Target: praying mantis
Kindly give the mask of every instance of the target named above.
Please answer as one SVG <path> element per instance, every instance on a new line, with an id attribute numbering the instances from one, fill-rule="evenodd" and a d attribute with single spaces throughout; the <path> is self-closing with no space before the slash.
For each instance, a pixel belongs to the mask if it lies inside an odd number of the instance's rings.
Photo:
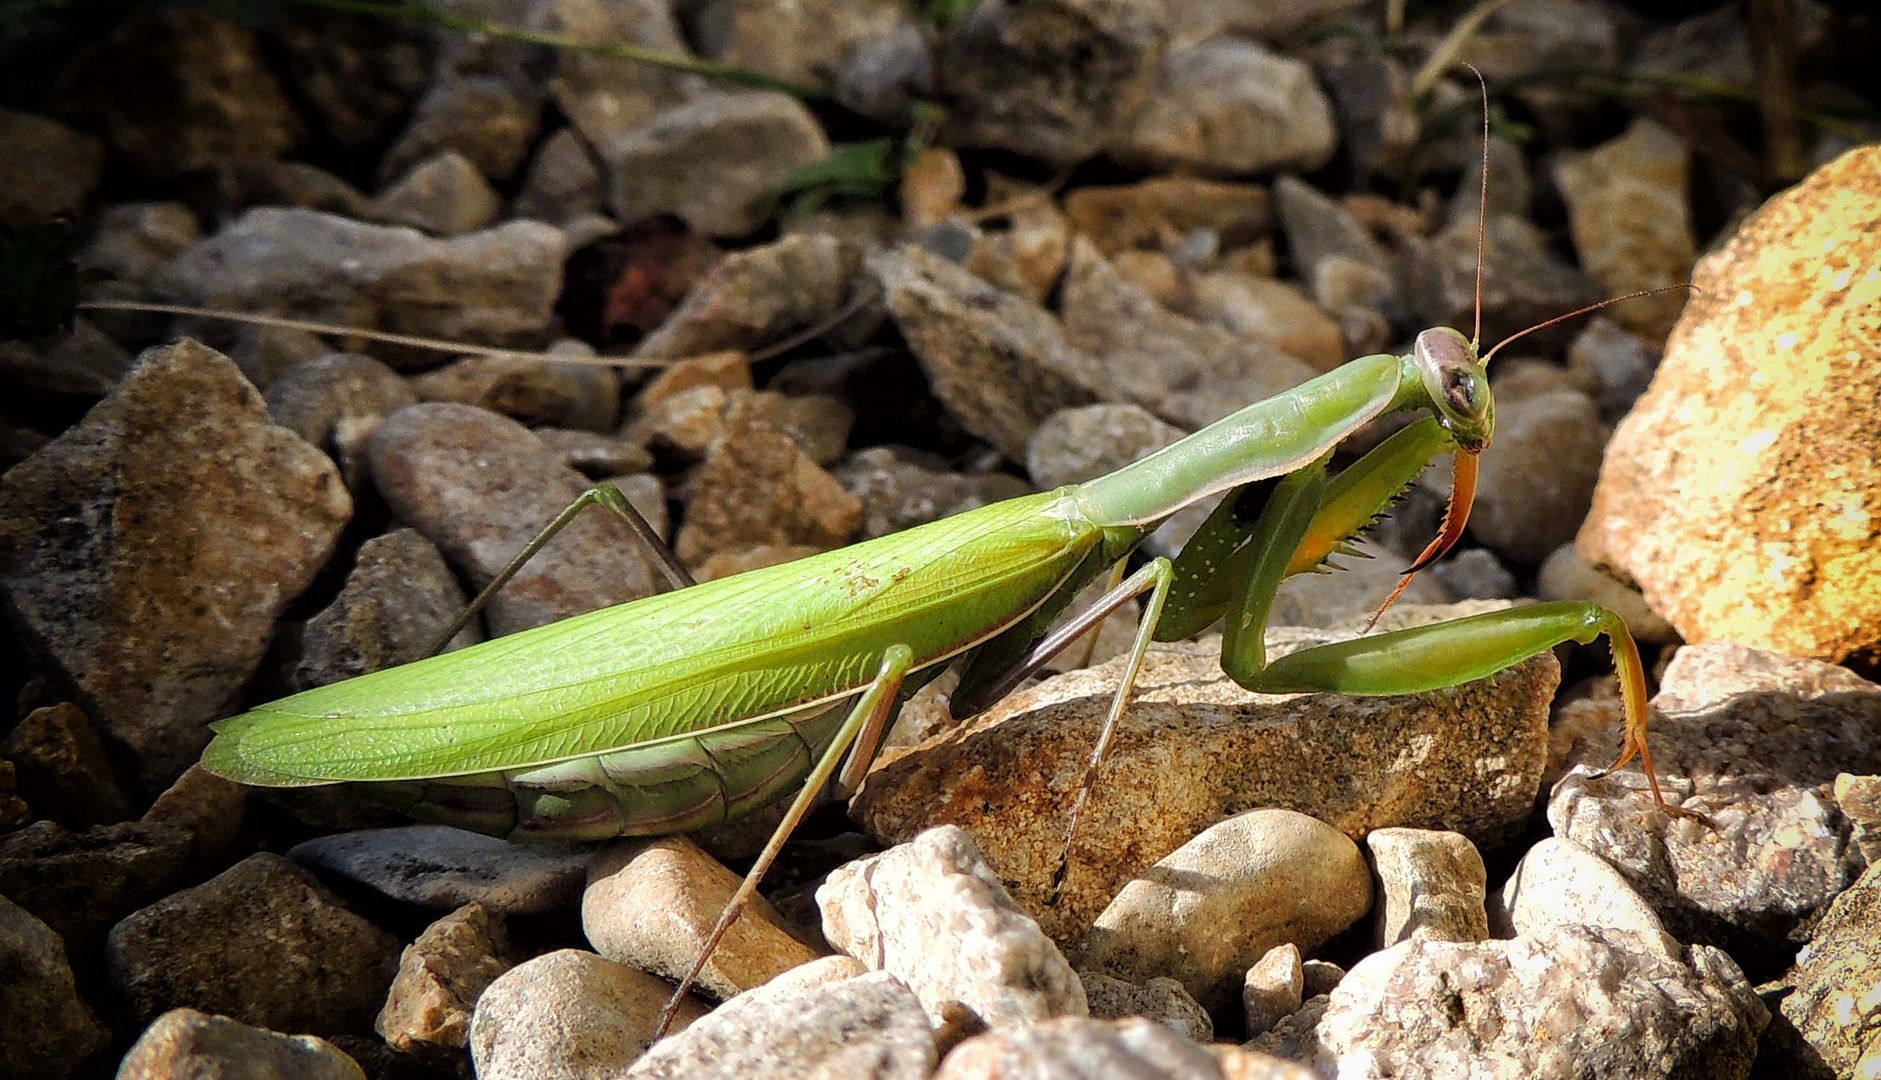
<path id="1" fill-rule="evenodd" d="M 1624 743 L 1612 771 L 1639 757 L 1659 808 L 1689 817 L 1663 799 L 1647 745 L 1646 679 L 1638 650 L 1619 615 L 1589 602 L 1538 603 L 1266 657 L 1262 635 L 1280 582 L 1320 566 L 1383 513 L 1434 457 L 1454 452 L 1454 485 L 1442 526 L 1385 603 L 1461 538 L 1475 490 L 1478 458 L 1494 436 L 1495 408 L 1478 340 L 1443 326 L 1419 332 L 1408 353 L 1367 355 L 1255 404 L 1096 480 L 991 504 L 891 536 L 697 585 L 615 489 L 593 488 L 555 519 L 441 637 L 446 641 L 521 564 L 582 510 L 596 506 L 620 516 L 664 559 L 673 590 L 277 700 L 221 722 L 202 759 L 209 771 L 249 785 L 371 784 L 413 816 L 523 841 L 677 834 L 745 816 L 796 791 L 787 812 L 735 893 L 672 1001 L 677 1005 L 791 833 L 832 779 L 854 791 L 905 697 L 952 664 L 961 672 L 952 711 L 969 716 L 997 702 L 1103 618 L 1143 597 L 1134 639 L 1068 819 L 1059 875 L 1149 646 L 1223 623 L 1222 670 L 1248 691 L 1388 695 L 1438 689 L 1486 676 L 1564 642 L 1609 638 L 1623 695 Z M 1175 511 L 1220 494 L 1225 497 L 1180 552 L 1123 572 L 1142 541 Z M 1332 452 L 1373 419 L 1395 411 L 1422 415 L 1335 473 Z M 1080 590 L 1109 574 L 1111 585 L 1096 602 L 1053 629 Z"/>

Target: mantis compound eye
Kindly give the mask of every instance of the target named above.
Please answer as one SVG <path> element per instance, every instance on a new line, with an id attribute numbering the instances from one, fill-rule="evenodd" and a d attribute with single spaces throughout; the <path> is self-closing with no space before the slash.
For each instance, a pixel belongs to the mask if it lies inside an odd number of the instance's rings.
<path id="1" fill-rule="evenodd" d="M 1444 399 L 1451 409 L 1460 414 L 1473 415 L 1480 410 L 1479 397 L 1479 381 L 1474 373 L 1463 367 L 1451 367 L 1440 373 Z"/>

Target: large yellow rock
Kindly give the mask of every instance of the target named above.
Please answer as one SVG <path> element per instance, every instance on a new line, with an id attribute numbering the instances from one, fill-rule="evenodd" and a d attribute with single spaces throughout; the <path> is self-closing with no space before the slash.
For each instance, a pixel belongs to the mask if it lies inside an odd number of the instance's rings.
<path id="1" fill-rule="evenodd" d="M 1726 245 L 1700 262 L 1693 277 L 1697 289 L 1673 333 L 1655 380 L 1610 441 L 1591 512 L 1577 539 L 1582 555 L 1634 578 L 1648 600 L 1689 641 L 1725 640 L 1830 661 L 1881 657 L 1881 144 L 1850 151 L 1764 204 Z"/>

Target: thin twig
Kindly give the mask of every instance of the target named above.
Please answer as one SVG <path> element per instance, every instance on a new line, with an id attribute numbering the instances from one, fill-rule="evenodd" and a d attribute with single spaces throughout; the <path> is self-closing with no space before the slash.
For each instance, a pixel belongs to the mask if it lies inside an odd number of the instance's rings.
<path id="1" fill-rule="evenodd" d="M 1452 65 L 1463 48 L 1490 16 L 1507 4 L 1511 0 L 1482 0 L 1459 20 L 1442 38 L 1412 79 L 1407 92 L 1408 100 L 1415 102 L 1424 98 Z"/>

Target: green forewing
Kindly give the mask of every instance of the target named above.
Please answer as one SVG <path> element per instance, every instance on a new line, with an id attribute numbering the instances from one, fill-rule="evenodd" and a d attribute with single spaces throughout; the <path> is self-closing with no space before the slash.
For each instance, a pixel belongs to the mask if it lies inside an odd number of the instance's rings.
<path id="1" fill-rule="evenodd" d="M 210 769 L 244 782 L 270 784 L 416 779 L 526 767 L 595 754 L 763 715 L 854 691 L 873 678 L 885 648 L 900 641 L 914 649 L 917 667 L 941 659 L 1011 623 L 1044 599 L 1100 538 L 1057 491 L 1010 500 L 848 548 L 608 608 L 447 654 L 284 698 L 223 722 L 202 760 Z"/>

